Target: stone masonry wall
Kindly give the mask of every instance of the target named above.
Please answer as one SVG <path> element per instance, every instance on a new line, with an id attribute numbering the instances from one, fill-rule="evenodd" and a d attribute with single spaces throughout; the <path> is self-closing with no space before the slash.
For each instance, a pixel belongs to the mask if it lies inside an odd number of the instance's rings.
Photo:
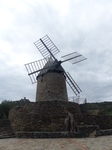
<path id="1" fill-rule="evenodd" d="M 8 137 L 12 138 L 15 137 L 14 133 L 11 126 L 10 121 L 7 119 L 0 119 L 0 139 L 3 138 L 10 138 Z"/>
<path id="2" fill-rule="evenodd" d="M 69 102 L 55 101 L 48 101 L 44 102 L 31 102 L 27 104 L 22 107 L 16 107 L 11 110 L 9 114 L 9 118 L 13 129 L 15 131 L 44 131 L 42 132 L 50 131 L 54 132 L 61 131 L 65 131 L 65 128 L 64 121 L 68 113 L 68 109 L 71 113 L 76 114 L 80 114 L 80 108 L 78 104 L 76 103 Z"/>
<path id="3" fill-rule="evenodd" d="M 36 102 L 41 101 L 52 101 L 56 100 L 63 101 L 68 101 L 67 91 L 66 86 L 65 78 L 63 74 L 61 73 L 52 72 L 50 73 L 51 72 L 47 73 L 38 77 L 37 84 L 36 98 Z"/>
<path id="4" fill-rule="evenodd" d="M 98 125 L 100 129 L 112 129 L 112 116 L 107 115 L 109 116 L 107 116 L 95 115 L 78 115 L 80 116 L 75 116 L 75 119 L 77 123 L 77 124 L 81 125 L 79 124 L 90 125 Z"/>
<path id="5" fill-rule="evenodd" d="M 77 121 L 78 126 L 83 125 L 97 125 L 101 128 L 99 129 L 112 129 L 112 116 L 107 116 L 89 115 L 82 115 L 80 111 L 80 106 L 76 103 L 71 102 L 55 101 L 47 101 L 45 102 L 30 102 L 27 104 L 21 107 L 18 107 L 20 106 L 14 108 L 10 111 L 9 116 L 10 122 L 14 132 L 21 131 L 28 131 L 47 132 L 60 132 L 65 131 L 65 126 L 64 121 L 68 113 L 68 111 L 72 113 L 74 116 L 76 123 Z"/>

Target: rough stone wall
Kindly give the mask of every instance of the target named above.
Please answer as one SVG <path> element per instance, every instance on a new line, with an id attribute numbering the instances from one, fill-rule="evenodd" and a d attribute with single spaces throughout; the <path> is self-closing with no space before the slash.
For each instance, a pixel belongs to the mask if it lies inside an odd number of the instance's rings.
<path id="1" fill-rule="evenodd" d="M 79 116 L 75 116 L 75 121 L 76 119 L 77 124 L 92 125 L 97 125 L 101 128 L 99 129 L 112 129 L 112 116 L 107 115 L 109 116 L 94 115 L 81 115 Z"/>
<path id="2" fill-rule="evenodd" d="M 36 131 L 40 132 L 41 131 L 46 132 L 50 131 L 54 132 L 61 131 L 65 131 L 65 128 L 64 121 L 68 113 L 68 109 L 70 109 L 70 112 L 76 114 L 80 114 L 80 108 L 78 104 L 76 103 L 69 102 L 55 101 L 47 101 L 45 102 L 37 102 L 33 103 L 33 102 L 27 104 L 22 107 L 16 107 L 12 109 L 9 113 L 9 117 L 12 127 L 14 131 Z"/>
<path id="3" fill-rule="evenodd" d="M 75 120 L 77 123 L 77 125 L 97 125 L 101 128 L 99 129 L 112 129 L 112 116 L 107 116 L 89 115 L 81 115 L 80 108 L 80 106 L 76 103 L 71 102 L 55 101 L 46 101 L 44 102 L 30 102 L 27 104 L 21 107 L 16 107 L 14 108 L 9 112 L 9 116 L 10 122 L 14 132 L 21 131 L 28 131 L 47 132 L 58 132 L 65 131 L 65 126 L 64 121 L 68 114 L 68 111 L 72 113 L 74 116 Z"/>
<path id="4" fill-rule="evenodd" d="M 47 73 L 42 76 L 39 76 L 37 82 L 36 100 L 36 102 L 41 101 L 53 101 L 57 100 L 62 101 L 68 101 L 67 91 L 66 86 L 65 78 L 62 73 L 50 72 L 52 73 Z"/>
<path id="5" fill-rule="evenodd" d="M 0 119 L 0 139 L 3 138 L 11 137 L 15 137 L 14 134 L 14 133 L 11 126 L 10 121 L 7 119 Z"/>

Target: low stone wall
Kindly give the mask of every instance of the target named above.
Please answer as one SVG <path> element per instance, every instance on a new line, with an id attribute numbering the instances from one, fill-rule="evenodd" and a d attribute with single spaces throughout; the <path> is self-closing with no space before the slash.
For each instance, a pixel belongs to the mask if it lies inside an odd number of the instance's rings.
<path id="1" fill-rule="evenodd" d="M 15 137 L 15 135 L 13 131 L 9 120 L 7 119 L 0 119 L 0 139 L 3 138 L 11 138 Z"/>
<path id="2" fill-rule="evenodd" d="M 73 132 L 70 133 L 66 132 L 16 132 L 16 137 L 19 138 L 74 138 L 83 137 L 81 133 L 77 134 Z"/>
<path id="3" fill-rule="evenodd" d="M 102 130 L 96 131 L 96 137 L 100 136 L 111 135 L 112 135 L 112 129 L 105 129 L 107 130 Z"/>
<path id="4" fill-rule="evenodd" d="M 22 107 L 19 107 L 19 106 L 12 109 L 9 113 L 9 117 L 12 127 L 15 132 L 18 131 L 30 131 L 47 132 L 56 132 L 65 131 L 65 128 L 64 121 L 68 113 L 68 111 L 74 114 L 74 115 L 81 114 L 79 104 L 71 102 L 53 101 L 48 101 L 44 102 L 31 102 L 27 104 Z"/>
<path id="5" fill-rule="evenodd" d="M 100 130 L 105 129 L 112 129 L 112 116 L 85 115 L 81 115 L 80 108 L 80 107 L 77 103 L 71 102 L 53 101 L 48 101 L 44 102 L 30 102 L 25 105 L 21 107 L 18 107 L 20 106 L 14 108 L 9 112 L 9 116 L 10 122 L 14 132 L 22 131 L 26 131 L 49 132 L 61 132 L 65 131 L 65 126 L 64 122 L 67 115 L 68 115 L 68 111 L 72 113 L 73 114 L 78 126 L 83 125 L 83 126 L 88 125 L 98 125 L 100 129 Z"/>
<path id="6" fill-rule="evenodd" d="M 78 131 L 76 132 L 64 132 L 66 131 L 62 132 L 38 132 L 34 131 L 36 132 L 23 131 L 19 131 L 15 133 L 16 137 L 19 138 L 79 138 L 83 137 L 81 138 L 87 137 L 94 137 L 96 136 L 96 132 L 98 128 L 98 126 L 94 125 L 83 125 L 85 126 L 80 126 L 76 127 L 78 128 Z M 92 136 L 91 135 L 92 133 Z"/>
<path id="7" fill-rule="evenodd" d="M 98 125 L 100 129 L 112 129 L 112 116 L 108 116 L 94 115 L 81 115 L 77 116 L 74 116 L 76 121 L 78 125 L 82 124 L 83 125 Z"/>

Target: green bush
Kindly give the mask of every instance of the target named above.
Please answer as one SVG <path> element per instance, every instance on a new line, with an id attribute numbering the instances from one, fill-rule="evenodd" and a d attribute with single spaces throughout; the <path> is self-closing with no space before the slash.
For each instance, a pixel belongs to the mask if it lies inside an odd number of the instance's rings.
<path id="1" fill-rule="evenodd" d="M 6 118 L 4 119 L 8 118 L 9 111 L 15 106 L 15 103 L 11 101 L 3 100 L 5 101 L 2 101 L 1 105 L 0 103 L 0 119 L 3 119 Z"/>

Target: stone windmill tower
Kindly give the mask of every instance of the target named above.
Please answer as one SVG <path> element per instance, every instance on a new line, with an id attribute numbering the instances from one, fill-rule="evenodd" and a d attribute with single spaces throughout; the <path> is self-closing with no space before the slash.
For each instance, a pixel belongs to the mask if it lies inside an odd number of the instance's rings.
<path id="1" fill-rule="evenodd" d="M 55 53 L 56 55 L 59 51 L 58 49 L 47 35 L 42 38 L 34 43 L 44 58 L 45 59 L 43 59 L 26 64 L 25 64 L 28 74 L 29 75 L 32 82 L 32 83 L 36 83 L 37 82 L 36 101 L 36 102 L 41 101 L 53 101 L 57 100 L 62 101 L 68 101 L 67 90 L 66 85 L 66 81 L 75 94 L 76 95 L 80 93 L 81 91 L 81 90 L 69 73 L 64 70 L 61 64 L 67 61 L 69 61 L 73 64 L 77 63 L 86 59 L 85 57 L 84 57 L 80 54 L 76 52 L 63 56 L 61 57 L 65 60 L 61 61 L 62 60 L 58 61 L 55 57 Z"/>

